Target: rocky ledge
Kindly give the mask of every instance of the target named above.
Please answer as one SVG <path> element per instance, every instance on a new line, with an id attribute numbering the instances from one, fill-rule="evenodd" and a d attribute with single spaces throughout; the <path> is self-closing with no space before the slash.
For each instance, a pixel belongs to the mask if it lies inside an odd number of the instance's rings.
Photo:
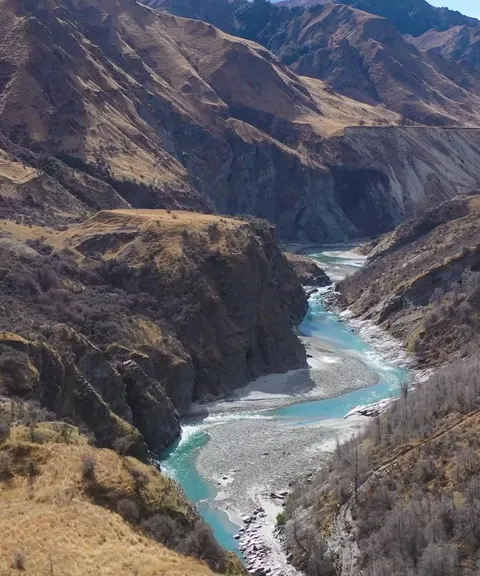
<path id="1" fill-rule="evenodd" d="M 331 285 L 332 281 L 322 268 L 321 269 L 313 259 L 303 256 L 286 252 L 285 256 L 292 266 L 299 280 L 303 286 L 316 287 L 325 287 Z"/>

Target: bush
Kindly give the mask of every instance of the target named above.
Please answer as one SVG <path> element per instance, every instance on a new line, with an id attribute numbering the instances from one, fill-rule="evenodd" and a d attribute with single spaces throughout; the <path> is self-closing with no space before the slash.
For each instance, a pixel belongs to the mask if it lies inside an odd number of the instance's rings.
<path id="1" fill-rule="evenodd" d="M 204 521 L 198 520 L 181 545 L 179 551 L 188 556 L 192 556 L 206 562 L 213 571 L 224 572 L 227 566 L 227 560 L 226 553 L 215 540 L 212 530 Z"/>
<path id="2" fill-rule="evenodd" d="M 151 538 L 171 549 L 177 550 L 184 537 L 185 530 L 179 522 L 173 518 L 164 514 L 157 514 L 143 521 L 140 526 L 143 532 L 144 532 Z"/>
<path id="3" fill-rule="evenodd" d="M 360 437 L 337 447 L 335 458 L 326 469 L 321 469 L 308 484 L 296 487 L 286 504 L 288 546 L 294 551 L 297 563 L 309 575 L 326 574 L 325 568 L 318 572 L 318 561 L 329 561 L 322 548 L 323 530 L 344 503 L 349 503 L 356 528 L 356 540 L 360 554 L 358 574 L 373 576 L 431 575 L 466 576 L 471 574 L 462 565 L 462 560 L 474 563 L 480 560 L 480 440 L 476 431 L 477 419 L 470 421 L 470 416 L 480 409 L 480 362 L 477 358 L 457 363 L 436 373 L 429 381 L 416 386 L 415 390 L 398 399 L 387 412 L 372 421 Z M 384 462 L 399 454 L 400 461 L 383 468 Z M 356 482 L 351 481 L 358 475 L 358 502 L 354 498 Z M 467 416 L 466 425 L 456 427 L 462 415 Z M 438 434 L 447 428 L 453 429 L 448 434 Z M 368 474 L 373 470 L 381 470 L 375 474 Z M 302 518 L 298 527 L 296 517 Z"/>
<path id="4" fill-rule="evenodd" d="M 276 522 L 277 526 L 284 526 L 286 523 L 286 519 L 285 514 L 283 511 L 276 516 Z"/>
<path id="5" fill-rule="evenodd" d="M 133 500 L 129 499 L 121 499 L 117 504 L 117 512 L 128 522 L 133 524 L 137 524 L 140 518 L 140 514 L 137 506 Z"/>
<path id="6" fill-rule="evenodd" d="M 81 469 L 82 475 L 82 479 L 85 481 L 91 481 L 95 480 L 96 468 L 96 458 L 92 455 L 84 455 L 82 459 Z"/>
<path id="7" fill-rule="evenodd" d="M 131 476 L 134 482 L 136 492 L 140 492 L 149 482 L 149 477 L 143 472 L 137 469 L 133 468 L 134 469 L 129 470 Z"/>
<path id="8" fill-rule="evenodd" d="M 7 453 L 0 453 L 0 482 L 10 480 L 13 476 L 12 468 L 13 462 L 11 456 Z"/>
<path id="9" fill-rule="evenodd" d="M 14 553 L 12 561 L 12 568 L 23 571 L 26 569 L 26 557 L 24 553 L 25 552 L 18 551 Z"/>

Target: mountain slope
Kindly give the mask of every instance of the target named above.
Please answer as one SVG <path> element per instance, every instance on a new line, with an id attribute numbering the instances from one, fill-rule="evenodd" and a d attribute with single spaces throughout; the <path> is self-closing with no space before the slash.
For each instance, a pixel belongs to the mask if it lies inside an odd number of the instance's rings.
<path id="1" fill-rule="evenodd" d="M 327 82 L 335 91 L 361 101 L 373 104 L 381 104 L 407 118 L 423 124 L 477 125 L 480 107 L 479 100 L 480 74 L 466 62 L 460 66 L 436 52 L 426 52 L 415 49 L 412 43 L 405 40 L 394 22 L 377 15 L 379 11 L 372 8 L 370 12 L 359 10 L 362 6 L 353 3 L 352 8 L 339 4 L 312 5 L 309 9 L 280 6 L 262 0 L 242 5 L 223 3 L 224 9 L 216 12 L 215 22 L 222 26 L 220 19 L 228 7 L 231 16 L 223 22 L 224 28 L 241 36 L 258 41 L 274 52 L 298 74 L 318 78 Z M 182 16 L 196 17 L 199 3 L 173 0 L 169 0 L 156 6 Z M 200 5 L 211 8 L 203 17 L 213 13 L 212 0 L 203 0 Z M 403 6 L 399 8 L 405 12 L 407 7 Z"/>
<path id="2" fill-rule="evenodd" d="M 460 123 L 477 125 L 478 121 L 480 76 L 453 65 L 440 57 L 434 58 L 413 48 L 411 44 L 405 41 L 388 20 L 342 6 L 330 5 L 313 9 L 289 23 L 284 33 L 280 33 L 272 38 L 272 48 L 282 58 L 291 51 L 293 45 L 300 55 L 291 62 L 291 66 L 298 74 L 316 77 L 328 82 L 336 91 L 362 101 L 381 103 L 388 108 L 416 121 L 427 124 Z"/>
<path id="3" fill-rule="evenodd" d="M 475 186 L 480 174 L 477 131 L 452 133 L 452 139 L 434 136 L 444 155 L 457 157 L 459 145 L 468 162 L 443 171 L 440 178 L 431 173 L 439 156 L 428 133 L 415 132 L 409 160 L 392 154 L 387 167 L 381 160 L 386 150 L 402 150 L 405 131 L 385 130 L 380 147 L 377 131 L 364 130 L 360 139 L 343 138 L 347 126 L 398 124 L 401 116 L 384 108 L 367 94 L 384 86 L 382 97 L 430 122 L 451 122 L 453 115 L 466 124 L 473 122 L 478 99 L 436 68 L 429 67 L 396 33 L 382 46 L 371 38 L 388 32 L 386 21 L 348 8 L 330 7 L 333 27 L 342 39 L 353 25 L 352 46 L 347 50 L 360 54 L 378 73 L 376 77 L 353 70 L 350 82 L 344 83 L 347 62 L 322 71 L 328 79 L 372 103 L 363 103 L 334 92 L 327 82 L 299 76 L 261 45 L 228 35 L 206 23 L 171 16 L 127 1 L 75 0 L 60 5 L 51 0 L 33 4 L 19 0 L 1 0 L 0 27 L 15 34 L 16 42 L 0 45 L 1 62 L 6 62 L 0 94 L 1 125 L 0 202 L 6 216 L 21 222 L 54 226 L 80 220 L 103 209 L 171 207 L 234 214 L 251 213 L 274 223 L 282 240 L 335 241 L 386 232 L 415 210 L 417 203 L 435 204 Z M 388 41 L 404 51 L 406 66 L 415 65 L 419 79 L 403 81 L 401 73 L 389 77 L 388 66 L 398 68 Z M 312 55 L 324 30 L 325 18 L 311 14 L 296 20 L 304 23 L 305 47 L 312 30 Z M 415 179 L 414 193 L 407 186 L 398 194 L 398 182 L 410 182 Z M 454 73 L 467 84 L 476 81 L 458 69 Z M 410 159 L 426 157 L 427 170 Z M 434 90 L 434 80 L 439 82 L 444 94 Z M 305 53 L 298 61 L 309 63 Z M 333 44 L 327 51 L 336 54 Z"/>
<path id="4" fill-rule="evenodd" d="M 444 31 L 438 31 L 434 29 L 429 30 L 419 37 L 407 37 L 407 40 L 416 46 L 419 50 L 426 51 L 431 50 L 463 65 L 466 63 L 472 66 L 476 71 L 480 71 L 480 26 L 456 26 Z"/>
<path id="5" fill-rule="evenodd" d="M 432 365 L 439 365 L 474 352 L 478 344 L 478 336 L 480 329 L 480 300 L 479 296 L 480 260 L 480 230 L 478 224 L 480 212 L 480 196 L 476 196 L 452 199 L 414 220 L 406 222 L 375 245 L 367 266 L 356 275 L 341 284 L 342 301 L 351 308 L 354 313 L 368 317 L 377 322 L 403 340 L 422 362 Z"/>
<path id="6" fill-rule="evenodd" d="M 35 5 L 17 0 L 3 0 L 0 27 L 17 35 L 13 47 L 3 43 L 1 60 L 7 62 L 0 97 L 0 117 L 4 134 L 3 147 L 10 161 L 24 163 L 41 173 L 45 172 L 56 181 L 56 197 L 46 201 L 55 213 L 46 223 L 75 218 L 102 208 L 164 206 L 258 214 L 276 223 L 283 238 L 295 237 L 304 226 L 309 236 L 317 226 L 318 234 L 341 238 L 355 235 L 355 229 L 335 203 L 329 176 L 319 157 L 308 157 L 299 145 L 311 121 L 313 133 L 322 135 L 323 114 L 317 101 L 336 101 L 346 112 L 336 125 L 340 128 L 358 117 L 353 105 L 330 96 L 321 84 L 309 88 L 267 51 L 251 43 L 230 37 L 206 24 L 174 18 L 128 2 L 113 4 L 106 1 L 57 5 L 53 0 Z M 30 213 L 29 203 L 41 203 L 27 194 L 8 194 L 3 202 L 10 207 L 21 196 L 25 213 Z M 362 108 L 367 117 L 394 120 L 395 116 L 386 111 Z M 45 222 L 49 210 L 37 216 Z M 325 133 L 331 130 L 331 121 L 326 121 Z M 70 197 L 58 203 L 60 193 Z"/>

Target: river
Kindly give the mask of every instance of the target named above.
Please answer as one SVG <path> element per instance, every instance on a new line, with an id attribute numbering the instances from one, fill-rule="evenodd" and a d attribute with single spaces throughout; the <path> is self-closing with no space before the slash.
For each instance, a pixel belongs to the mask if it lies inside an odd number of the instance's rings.
<path id="1" fill-rule="evenodd" d="M 200 513 L 211 526 L 218 541 L 226 548 L 238 552 L 238 541 L 233 538 L 242 522 L 240 514 L 249 514 L 259 504 L 267 506 L 269 493 L 286 489 L 292 481 L 313 471 L 331 456 L 337 441 L 355 433 L 364 422 L 363 417 L 343 418 L 353 408 L 398 395 L 400 384 L 409 378 L 409 373 L 400 360 L 402 354 L 386 337 L 374 329 L 350 322 L 324 309 L 322 292 L 309 298 L 309 312 L 298 329 L 309 355 L 309 369 L 261 378 L 235 394 L 229 401 L 198 407 L 202 416 L 183 422 L 181 438 L 161 457 L 162 469 L 182 485 L 189 498 L 197 503 Z M 363 265 L 363 258 L 342 248 L 319 251 L 310 250 L 309 255 L 317 260 L 335 282 Z M 376 337 L 377 344 L 371 345 L 372 337 Z M 276 512 L 276 507 L 272 505 L 271 515 Z"/>

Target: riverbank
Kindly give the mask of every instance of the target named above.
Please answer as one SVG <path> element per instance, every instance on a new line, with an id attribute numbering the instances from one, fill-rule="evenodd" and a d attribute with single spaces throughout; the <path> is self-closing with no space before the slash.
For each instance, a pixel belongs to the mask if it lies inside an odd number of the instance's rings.
<path id="1" fill-rule="evenodd" d="M 378 375 L 370 370 L 367 364 L 360 359 L 341 353 L 335 353 L 332 347 L 319 339 L 306 336 L 300 338 L 307 351 L 309 368 L 291 371 L 284 374 L 272 374 L 259 378 L 231 394 L 228 399 L 193 405 L 188 417 L 207 417 L 211 415 L 242 411 L 264 411 L 300 403 L 310 402 L 342 395 L 351 391 L 375 385 L 378 381 Z"/>

